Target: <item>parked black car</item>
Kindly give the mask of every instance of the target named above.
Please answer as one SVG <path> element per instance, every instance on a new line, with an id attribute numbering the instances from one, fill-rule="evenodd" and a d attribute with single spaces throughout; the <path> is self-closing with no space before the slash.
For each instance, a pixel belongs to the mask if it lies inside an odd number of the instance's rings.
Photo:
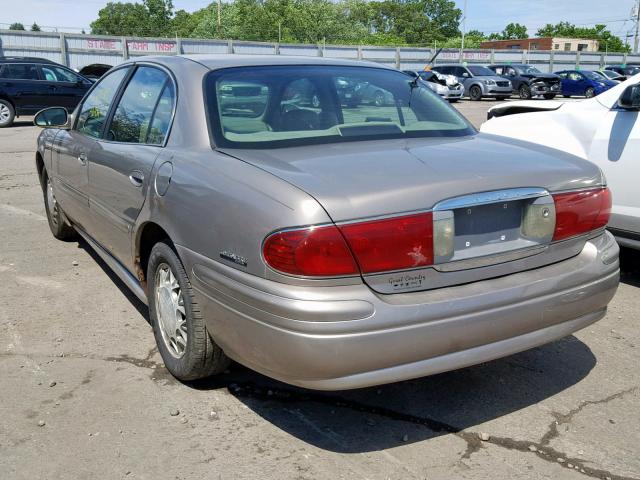
<path id="1" fill-rule="evenodd" d="M 102 77 L 104 74 L 112 68 L 112 66 L 107 64 L 91 64 L 85 66 L 78 72 L 83 76 L 93 81 L 95 81 Z"/>
<path id="2" fill-rule="evenodd" d="M 561 93 L 561 82 L 559 77 L 554 74 L 543 73 L 535 67 L 527 64 L 496 64 L 488 67 L 498 75 L 508 79 L 512 82 L 514 92 L 518 94 L 521 99 L 528 99 L 538 96 L 542 96 L 546 99 L 552 99 Z"/>
<path id="3" fill-rule="evenodd" d="M 632 64 L 626 64 L 624 65 L 610 65 L 605 67 L 606 71 L 607 70 L 613 71 L 623 76 L 628 77 L 635 75 L 640 72 L 640 66 Z"/>
<path id="4" fill-rule="evenodd" d="M 65 107 L 69 111 L 73 110 L 93 83 L 90 80 L 67 68 L 49 60 L 29 57 L 0 57 L 0 128 L 10 126 L 16 116 L 33 115 L 43 108 L 55 106 Z"/>

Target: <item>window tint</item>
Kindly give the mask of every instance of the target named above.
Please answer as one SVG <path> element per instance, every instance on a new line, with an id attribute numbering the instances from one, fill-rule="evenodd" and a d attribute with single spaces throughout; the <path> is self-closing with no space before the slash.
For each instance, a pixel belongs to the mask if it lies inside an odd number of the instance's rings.
<path id="1" fill-rule="evenodd" d="M 138 68 L 128 84 L 120 100 L 108 130 L 107 138 L 114 141 L 130 143 L 146 143 L 153 115 L 159 99 L 168 80 L 168 75 L 159 69 L 145 66 Z M 151 136 L 158 137 L 157 131 Z M 166 108 L 166 100 L 163 108 Z"/>
<path id="2" fill-rule="evenodd" d="M 249 148 L 283 147 L 304 144 L 365 140 L 373 138 L 396 138 L 461 136 L 474 133 L 464 119 L 421 82 L 417 84 L 402 72 L 368 67 L 273 66 L 262 67 L 223 69 L 213 72 L 207 77 L 206 94 L 209 105 L 210 123 L 217 145 Z"/>
<path id="3" fill-rule="evenodd" d="M 39 80 L 39 78 L 36 66 L 32 64 L 6 64 L 3 69 L 1 77 L 6 79 L 27 80 Z"/>
<path id="4" fill-rule="evenodd" d="M 54 66 L 41 66 L 42 75 L 44 79 L 48 81 L 61 82 L 71 82 L 73 83 L 84 80 L 81 77 L 72 72 L 62 68 Z"/>
<path id="5" fill-rule="evenodd" d="M 163 144 L 167 134 L 171 121 L 175 98 L 175 94 L 173 85 L 171 82 L 167 82 L 158 102 L 156 109 L 151 122 L 151 127 L 147 139 L 147 144 L 158 145 Z"/>
<path id="6" fill-rule="evenodd" d="M 80 132 L 89 136 L 97 138 L 101 135 L 105 120 L 112 101 L 123 79 L 128 72 L 128 68 L 121 68 L 106 76 L 98 83 L 85 100 L 81 106 L 76 129 Z"/>
<path id="7" fill-rule="evenodd" d="M 582 81 L 583 79 L 582 75 L 576 72 L 573 72 L 569 73 L 569 79 L 575 81 Z"/>

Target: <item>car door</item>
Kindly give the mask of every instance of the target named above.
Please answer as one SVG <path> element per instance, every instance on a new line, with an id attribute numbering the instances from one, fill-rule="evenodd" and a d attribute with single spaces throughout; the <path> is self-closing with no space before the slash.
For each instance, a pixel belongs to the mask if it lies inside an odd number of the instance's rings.
<path id="1" fill-rule="evenodd" d="M 638 112 L 613 107 L 603 115 L 599 112 L 593 116 L 592 121 L 597 122 L 597 128 L 588 155 L 588 159 L 600 167 L 604 174 L 612 193 L 613 205 L 610 227 L 640 234 L 640 195 L 638 195 L 638 179 L 640 179 L 640 159 L 637 153 L 640 149 L 640 116 Z"/>
<path id="2" fill-rule="evenodd" d="M 169 128 L 175 101 L 175 87 L 169 74 L 158 67 L 147 65 L 138 65 L 117 101 L 102 139 L 98 140 L 96 147 L 92 153 L 89 169 L 91 228 L 93 237 L 115 257 L 127 266 L 132 265 L 131 235 L 133 226 L 144 203 L 149 186 L 154 162 L 162 150 Z"/>
<path id="3" fill-rule="evenodd" d="M 104 77 L 88 95 L 79 109 L 74 127 L 69 130 L 63 130 L 57 135 L 53 149 L 54 169 L 53 182 L 57 200 L 67 215 L 80 227 L 87 230 L 90 222 L 89 203 L 88 170 L 90 160 L 97 146 L 96 140 L 102 136 L 105 122 L 113 100 L 128 72 L 129 68 L 121 68 Z"/>
<path id="4" fill-rule="evenodd" d="M 46 100 L 49 106 L 61 106 L 67 108 L 70 112 L 76 107 L 92 84 L 90 81 L 67 69 L 58 66 L 41 64 L 39 67 L 41 76 L 47 84 L 49 94 Z"/>
<path id="5" fill-rule="evenodd" d="M 588 86 L 586 78 L 581 74 L 577 72 L 571 72 L 568 76 L 569 78 L 571 95 L 584 95 L 586 90 Z"/>
<path id="6" fill-rule="evenodd" d="M 504 69 L 505 74 L 505 78 L 509 79 L 512 83 L 513 89 L 516 91 L 520 89 L 521 81 L 520 81 L 518 73 L 514 67 L 509 66 Z"/>
<path id="7" fill-rule="evenodd" d="M 0 88 L 13 102 L 16 108 L 18 114 L 32 114 L 43 108 L 42 104 L 47 93 L 46 85 L 41 81 L 36 64 L 26 63 L 5 63 L 0 73 Z"/>

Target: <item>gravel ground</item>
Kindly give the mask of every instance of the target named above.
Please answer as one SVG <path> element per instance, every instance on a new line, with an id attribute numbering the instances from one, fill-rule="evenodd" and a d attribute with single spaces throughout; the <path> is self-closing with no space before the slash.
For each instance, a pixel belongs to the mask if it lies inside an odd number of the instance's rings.
<path id="1" fill-rule="evenodd" d="M 46 225 L 41 192 L 34 170 L 36 128 L 22 122 L 0 132 L 0 379 L 0 479 L 228 479 L 445 479 L 640 478 L 640 337 L 638 326 L 640 307 L 640 272 L 638 256 L 625 252 L 623 281 L 605 319 L 573 336 L 515 356 L 458 371 L 391 385 L 349 392 L 319 393 L 286 386 L 237 365 L 218 378 L 185 386 L 168 376 L 157 353 L 145 310 L 84 243 L 54 241 Z M 478 125 L 492 101 L 459 103 L 458 107 Z"/>

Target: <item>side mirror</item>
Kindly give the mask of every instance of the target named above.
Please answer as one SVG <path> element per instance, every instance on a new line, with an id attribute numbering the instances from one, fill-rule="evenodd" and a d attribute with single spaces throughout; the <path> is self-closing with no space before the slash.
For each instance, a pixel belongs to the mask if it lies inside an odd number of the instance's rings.
<path id="1" fill-rule="evenodd" d="M 68 128 L 68 122 L 69 116 L 67 110 L 62 107 L 52 107 L 41 110 L 34 116 L 34 125 L 44 128 L 53 127 Z"/>
<path id="2" fill-rule="evenodd" d="M 464 72 L 462 75 L 462 77 L 466 78 L 470 78 L 470 74 L 468 72 Z"/>
<path id="3" fill-rule="evenodd" d="M 618 106 L 623 109 L 630 110 L 640 110 L 640 84 L 636 84 L 628 87 L 625 89 L 618 101 Z"/>

